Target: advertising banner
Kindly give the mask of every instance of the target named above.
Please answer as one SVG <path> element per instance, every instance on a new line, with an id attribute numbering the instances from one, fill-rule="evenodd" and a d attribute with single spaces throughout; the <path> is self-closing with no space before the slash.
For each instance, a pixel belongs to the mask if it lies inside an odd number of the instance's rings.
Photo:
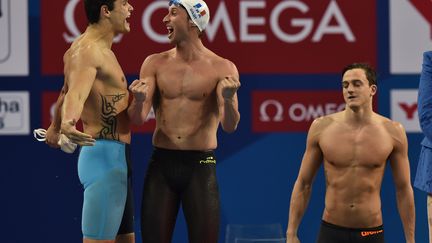
<path id="1" fill-rule="evenodd" d="M 0 5 L 0 76 L 29 76 L 29 54 L 28 23 L 28 5 L 27 0 L 1 0 Z"/>
<path id="2" fill-rule="evenodd" d="M 30 132 L 30 114 L 29 91 L 0 91 L 0 135 L 28 135 Z"/>
<path id="3" fill-rule="evenodd" d="M 234 62 L 241 73 L 282 73 L 286 74 L 297 73 L 339 73 L 341 67 L 353 62 L 367 62 L 376 66 L 376 2 L 372 0 L 357 1 L 325 0 L 321 1 L 305 0 L 277 0 L 273 1 L 257 0 L 208 0 L 210 11 L 210 22 L 204 34 L 203 41 L 206 46 L 217 54 Z M 150 54 L 164 51 L 173 48 L 168 42 L 168 32 L 162 20 L 167 13 L 168 0 L 159 1 L 131 1 L 134 10 L 130 19 L 131 32 L 115 38 L 113 48 L 126 74 L 137 74 L 144 59 Z M 86 29 L 87 22 L 82 0 L 41 0 L 42 74 L 61 74 L 63 70 L 62 58 L 72 41 Z"/>
<path id="4" fill-rule="evenodd" d="M 256 91 L 252 93 L 252 128 L 253 132 L 304 132 L 308 131 L 310 125 L 314 119 L 323 116 L 344 110 L 345 104 L 341 91 L 305 91 L 300 90 L 296 91 Z"/>
<path id="5" fill-rule="evenodd" d="M 404 127 L 407 132 L 421 132 L 418 115 L 417 105 L 417 101 L 418 89 L 399 89 L 390 91 L 391 107 L 391 119 L 395 121 L 400 122 Z"/>
<path id="6" fill-rule="evenodd" d="M 400 0 L 396 1 L 389 1 L 390 9 L 390 72 L 393 74 L 413 74 L 420 73 L 422 61 L 422 52 L 432 49 L 432 1 L 424 0 Z"/>

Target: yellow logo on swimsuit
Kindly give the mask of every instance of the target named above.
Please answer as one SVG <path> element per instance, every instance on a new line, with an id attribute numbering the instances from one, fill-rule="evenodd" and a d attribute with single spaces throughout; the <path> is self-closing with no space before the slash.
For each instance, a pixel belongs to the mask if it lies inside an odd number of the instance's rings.
<path id="1" fill-rule="evenodd" d="M 208 157 L 204 160 L 200 160 L 200 164 L 216 164 L 216 161 L 213 156 L 210 156 Z"/>

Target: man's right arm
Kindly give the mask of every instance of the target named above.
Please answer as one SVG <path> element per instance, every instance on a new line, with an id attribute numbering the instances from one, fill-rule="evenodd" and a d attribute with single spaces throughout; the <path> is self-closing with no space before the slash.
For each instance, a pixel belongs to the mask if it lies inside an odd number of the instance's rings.
<path id="1" fill-rule="evenodd" d="M 145 59 L 141 67 L 140 74 L 140 79 L 133 82 L 129 87 L 129 89 L 133 95 L 133 98 L 128 108 L 128 115 L 131 121 L 135 124 L 140 125 L 144 123 L 151 109 L 153 101 L 153 96 L 155 91 L 156 81 L 155 71 L 156 72 L 153 61 L 157 55 L 151 55 Z"/>
<path id="2" fill-rule="evenodd" d="M 66 95 L 66 85 L 64 84 L 57 100 L 55 106 L 53 117 L 53 119 L 48 129 L 47 130 L 46 136 L 46 140 L 45 142 L 51 147 L 57 148 L 60 147 L 58 144 L 60 134 L 61 124 L 61 108 L 63 104 L 65 93 Z"/>
<path id="3" fill-rule="evenodd" d="M 425 52 L 423 55 L 423 61 L 422 70 L 420 78 L 418 93 L 418 112 L 420 124 L 422 130 L 424 134 L 428 139 L 428 140 L 432 142 L 432 52 Z"/>
<path id="4" fill-rule="evenodd" d="M 85 103 L 96 78 L 97 70 L 97 51 L 90 48 L 87 51 L 83 51 L 68 60 L 68 66 L 64 76 L 68 86 L 68 91 L 65 96 L 62 108 L 62 112 L 61 133 L 65 134 L 72 142 L 82 146 L 93 145 L 95 141 L 91 136 L 91 135 L 83 133 L 77 130 L 75 126 L 81 115 Z"/>
<path id="5" fill-rule="evenodd" d="M 320 122 L 322 118 L 317 118 L 312 124 L 309 130 L 307 139 L 306 150 L 303 157 L 297 180 L 296 181 L 291 196 L 289 213 L 288 228 L 286 233 L 287 239 L 287 243 L 294 243 L 299 242 L 297 235 L 298 228 L 309 201 L 312 188 L 312 183 L 319 168 L 322 163 L 323 155 L 318 143 L 321 130 Z"/>

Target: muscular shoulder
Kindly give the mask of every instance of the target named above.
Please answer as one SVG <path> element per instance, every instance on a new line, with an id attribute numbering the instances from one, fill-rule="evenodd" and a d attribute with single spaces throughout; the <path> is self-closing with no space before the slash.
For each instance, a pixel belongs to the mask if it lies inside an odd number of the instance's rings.
<path id="1" fill-rule="evenodd" d="M 140 72 L 140 76 L 143 77 L 150 75 L 152 75 L 157 72 L 158 67 L 165 65 L 169 57 L 171 50 L 163 52 L 152 54 L 146 57 L 141 66 Z"/>
<path id="2" fill-rule="evenodd" d="M 153 64 L 158 62 L 162 62 L 163 60 L 167 58 L 167 52 L 162 52 L 164 53 L 158 53 L 152 54 L 146 57 L 144 61 L 144 64 Z"/>
<path id="3" fill-rule="evenodd" d="M 396 121 L 391 120 L 388 118 L 378 115 L 377 115 L 380 123 L 389 134 L 396 142 L 403 143 L 406 139 L 406 135 L 405 130 L 402 124 Z"/>
<path id="4" fill-rule="evenodd" d="M 80 41 L 74 42 L 64 55 L 63 59 L 65 64 L 76 66 L 91 67 L 97 67 L 101 65 L 104 61 L 103 52 L 102 48 L 96 44 L 91 42 L 86 41 L 85 39 L 81 39 Z"/>
<path id="5" fill-rule="evenodd" d="M 231 61 L 216 54 L 212 52 L 211 52 L 207 55 L 209 55 L 209 61 L 212 66 L 217 70 L 220 75 L 224 77 L 229 76 L 233 76 L 237 77 L 239 76 L 237 68 L 235 64 Z"/>
<path id="6" fill-rule="evenodd" d="M 173 49 L 159 53 L 152 54 L 146 57 L 142 65 L 144 66 L 157 67 L 161 65 L 166 63 L 173 54 L 174 49 Z"/>
<path id="7" fill-rule="evenodd" d="M 316 118 L 312 123 L 311 126 L 312 127 L 316 129 L 323 129 L 327 127 L 334 122 L 338 118 L 333 114 L 329 115 L 328 115 Z"/>
<path id="8" fill-rule="evenodd" d="M 324 116 L 314 119 L 309 129 L 309 136 L 312 136 L 317 137 L 330 126 L 335 123 L 340 119 L 340 112 L 338 113 L 332 114 Z"/>

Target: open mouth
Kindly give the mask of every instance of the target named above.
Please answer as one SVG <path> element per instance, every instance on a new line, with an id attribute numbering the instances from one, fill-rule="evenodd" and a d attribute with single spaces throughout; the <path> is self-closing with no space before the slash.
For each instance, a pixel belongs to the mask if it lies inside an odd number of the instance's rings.
<path id="1" fill-rule="evenodd" d="M 168 26 L 167 25 L 168 36 L 170 37 L 172 34 L 174 30 L 172 27 Z"/>

